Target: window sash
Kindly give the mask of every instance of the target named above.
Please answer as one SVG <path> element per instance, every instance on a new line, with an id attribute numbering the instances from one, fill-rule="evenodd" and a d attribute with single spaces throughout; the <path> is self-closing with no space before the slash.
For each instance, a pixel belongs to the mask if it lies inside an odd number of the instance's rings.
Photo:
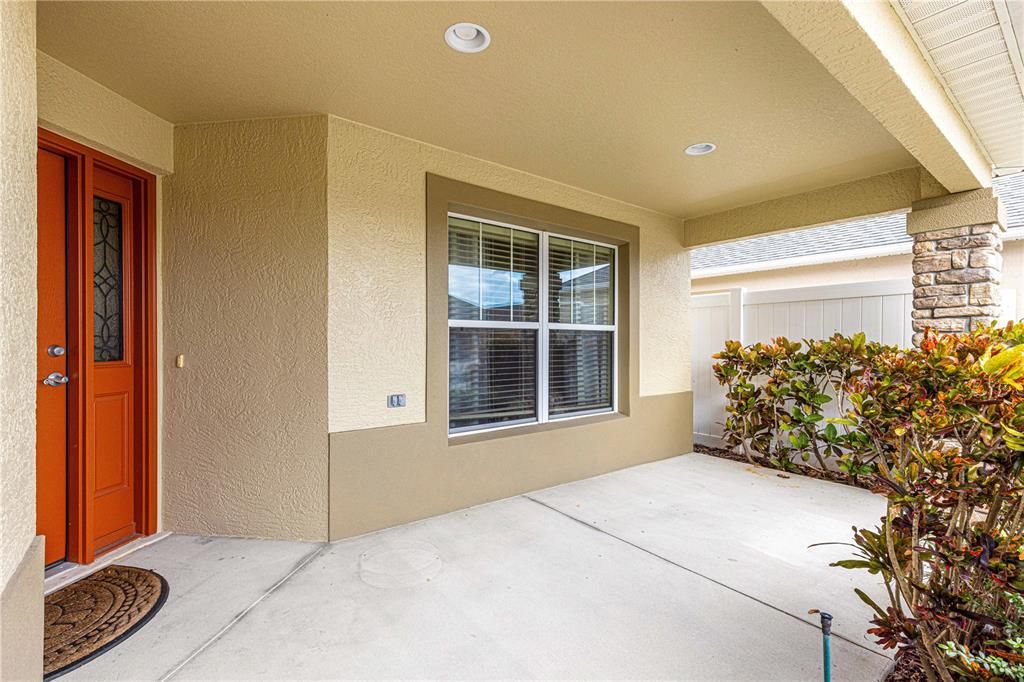
<path id="1" fill-rule="evenodd" d="M 521 321 L 474 319 L 448 319 L 448 328 L 505 329 L 536 330 L 537 347 L 536 366 L 536 418 L 514 421 L 453 428 L 449 427 L 449 436 L 456 436 L 507 429 L 527 425 L 569 420 L 616 412 L 618 408 L 619 370 L 619 250 L 617 246 L 593 240 L 578 238 L 453 212 L 449 212 L 448 217 L 534 233 L 539 236 L 538 263 L 537 321 Z M 611 407 L 599 409 L 584 409 L 554 415 L 550 414 L 550 364 L 549 349 L 551 332 L 560 330 L 611 332 Z M 550 322 L 550 274 L 549 238 L 570 240 L 611 250 L 610 286 L 608 311 L 612 324 L 598 324 L 563 322 Z M 451 359 L 449 342 L 447 396 L 449 425 L 451 421 Z M 569 306 L 575 318 L 576 302 L 572 301 Z"/>

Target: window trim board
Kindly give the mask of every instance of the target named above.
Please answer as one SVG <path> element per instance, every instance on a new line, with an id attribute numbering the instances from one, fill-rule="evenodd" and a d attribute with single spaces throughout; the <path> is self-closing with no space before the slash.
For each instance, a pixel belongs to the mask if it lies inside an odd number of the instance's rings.
<path id="1" fill-rule="evenodd" d="M 426 422 L 435 425 L 431 432 L 444 437 L 450 446 L 498 437 L 518 437 L 559 428 L 575 427 L 610 419 L 629 418 L 632 407 L 639 402 L 638 307 L 639 285 L 639 227 L 508 194 L 428 173 L 426 177 L 426 301 L 427 305 Z M 617 409 L 590 414 L 576 414 L 512 427 L 503 425 L 461 433 L 448 433 L 448 213 L 531 231 L 556 233 L 572 239 L 616 247 L 616 317 L 618 328 L 615 336 L 616 381 L 612 383 Z"/>
<path id="2" fill-rule="evenodd" d="M 571 419 L 619 412 L 619 377 L 618 368 L 620 360 L 618 351 L 619 329 L 618 318 L 620 263 L 619 246 L 602 241 L 569 237 L 558 232 L 535 230 L 510 223 L 481 218 L 468 214 L 449 211 L 446 217 L 481 224 L 488 224 L 515 230 L 524 230 L 538 235 L 538 310 L 536 323 L 511 320 L 456 319 L 448 318 L 449 335 L 452 328 L 537 330 L 537 362 L 535 418 L 451 428 L 450 381 L 450 350 L 446 378 L 448 389 L 445 403 L 449 437 L 456 437 Z M 549 240 L 553 238 L 598 246 L 612 250 L 612 292 L 611 319 L 616 320 L 611 324 L 549 322 L 550 308 L 550 262 Z M 579 410 L 551 416 L 550 389 L 550 334 L 554 331 L 570 331 L 611 333 L 611 403 L 610 407 Z M 574 303 L 570 303 L 571 310 L 575 313 Z"/>

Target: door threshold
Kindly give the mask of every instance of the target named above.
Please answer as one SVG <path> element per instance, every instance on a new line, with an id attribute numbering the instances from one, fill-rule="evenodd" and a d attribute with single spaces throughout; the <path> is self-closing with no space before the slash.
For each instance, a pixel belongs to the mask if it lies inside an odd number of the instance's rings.
<path id="1" fill-rule="evenodd" d="M 69 562 L 61 562 L 46 569 L 44 580 L 44 596 L 49 594 L 83 578 L 122 559 L 128 555 L 142 548 L 153 544 L 171 535 L 169 531 L 162 531 L 152 535 L 140 537 L 117 547 L 97 558 L 91 563 L 86 565 Z"/>

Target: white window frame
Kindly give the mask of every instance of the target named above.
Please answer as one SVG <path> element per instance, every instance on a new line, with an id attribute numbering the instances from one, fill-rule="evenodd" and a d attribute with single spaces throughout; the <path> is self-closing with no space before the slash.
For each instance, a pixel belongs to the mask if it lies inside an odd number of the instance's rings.
<path id="1" fill-rule="evenodd" d="M 600 241 L 546 231 L 450 211 L 447 215 L 448 219 L 454 218 L 537 234 L 539 238 L 538 267 L 538 322 L 533 322 L 448 319 L 448 329 L 457 328 L 529 329 L 537 331 L 537 418 L 495 424 L 448 428 L 449 437 L 456 437 L 519 428 L 525 426 L 572 420 L 619 412 L 619 294 L 620 286 L 618 246 Z M 613 253 L 613 325 L 563 323 L 549 323 L 549 241 L 551 237 L 591 244 L 611 249 Z M 612 332 L 612 404 L 610 408 L 574 412 L 562 415 L 549 416 L 549 332 L 558 330 Z M 447 341 L 446 384 L 446 420 L 450 425 L 450 361 L 450 333 Z"/>

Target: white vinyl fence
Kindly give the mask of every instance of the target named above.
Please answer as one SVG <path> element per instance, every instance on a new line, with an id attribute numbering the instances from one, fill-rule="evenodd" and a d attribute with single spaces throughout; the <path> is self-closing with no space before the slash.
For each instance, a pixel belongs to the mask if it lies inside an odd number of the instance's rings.
<path id="1" fill-rule="evenodd" d="M 912 308 L 912 282 L 908 278 L 844 285 L 835 285 L 755 292 L 738 289 L 692 296 L 692 344 L 692 383 L 694 394 L 694 442 L 715 446 L 721 445 L 722 425 L 726 415 L 724 390 L 713 377 L 711 355 L 723 347 L 726 339 L 739 339 L 746 345 L 782 336 L 795 340 L 826 338 L 836 332 L 849 335 L 863 330 L 869 340 L 906 347 L 912 344 L 911 312 Z M 1016 314 L 1015 290 L 1003 289 L 1003 305 L 1008 320 Z"/>

